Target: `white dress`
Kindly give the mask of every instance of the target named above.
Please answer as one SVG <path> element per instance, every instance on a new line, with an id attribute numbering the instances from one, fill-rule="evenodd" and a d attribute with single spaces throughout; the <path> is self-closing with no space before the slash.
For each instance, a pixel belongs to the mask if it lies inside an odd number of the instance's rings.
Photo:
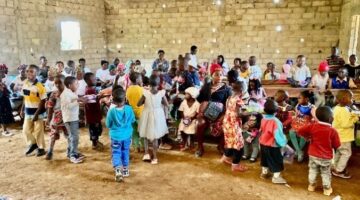
<path id="1" fill-rule="evenodd" d="M 195 101 L 191 107 L 189 107 L 186 100 L 184 100 L 181 104 L 178 110 L 183 112 L 184 117 L 192 118 L 192 117 L 196 116 L 200 107 L 200 103 L 197 101 Z M 183 119 L 181 119 L 181 121 L 179 125 L 179 131 L 181 131 L 185 133 L 186 134 L 195 134 L 196 132 L 197 124 L 197 120 L 192 120 L 192 122 L 187 126 L 183 123 Z"/>
<path id="2" fill-rule="evenodd" d="M 145 98 L 145 102 L 143 111 L 140 119 L 139 122 L 138 130 L 139 130 L 140 137 L 146 138 L 150 140 L 158 139 L 162 137 L 166 134 L 168 133 L 168 129 L 166 121 L 165 116 L 164 110 L 162 106 L 162 99 L 165 95 L 165 90 L 158 91 L 158 93 L 157 94 L 153 94 L 148 90 L 144 90 L 143 94 Z"/>

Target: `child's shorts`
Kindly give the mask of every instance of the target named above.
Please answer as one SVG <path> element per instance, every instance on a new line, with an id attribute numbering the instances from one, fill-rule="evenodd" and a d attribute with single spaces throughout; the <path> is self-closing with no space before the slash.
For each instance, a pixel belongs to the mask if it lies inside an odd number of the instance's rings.
<path id="1" fill-rule="evenodd" d="M 50 131 L 49 135 L 51 139 L 58 140 L 60 139 L 60 131 L 63 131 L 65 137 L 67 138 L 68 136 L 67 130 L 64 125 L 57 126 L 55 125 L 50 125 Z"/>
<path id="2" fill-rule="evenodd" d="M 281 148 L 277 147 L 272 147 L 261 145 L 261 166 L 269 168 L 272 173 L 280 172 L 283 171 L 284 167 L 283 162 L 283 157 L 281 153 Z"/>

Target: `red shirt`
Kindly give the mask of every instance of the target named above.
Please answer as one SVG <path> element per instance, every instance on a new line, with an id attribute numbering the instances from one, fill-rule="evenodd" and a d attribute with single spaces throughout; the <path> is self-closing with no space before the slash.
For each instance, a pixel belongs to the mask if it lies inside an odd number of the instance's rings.
<path id="1" fill-rule="evenodd" d="M 86 122 L 89 124 L 97 123 L 101 123 L 102 117 L 102 115 L 99 100 L 97 100 L 96 103 L 89 103 L 85 104 L 85 110 Z M 97 94 L 96 89 L 93 87 L 86 87 L 85 91 L 85 95 L 88 95 Z"/>
<path id="2" fill-rule="evenodd" d="M 300 129 L 297 134 L 309 140 L 310 142 L 308 153 L 311 156 L 324 159 L 332 159 L 333 157 L 333 149 L 337 149 L 340 145 L 340 140 L 338 134 L 338 132 L 329 124 L 321 122 L 318 122 L 313 124 L 305 126 Z"/>

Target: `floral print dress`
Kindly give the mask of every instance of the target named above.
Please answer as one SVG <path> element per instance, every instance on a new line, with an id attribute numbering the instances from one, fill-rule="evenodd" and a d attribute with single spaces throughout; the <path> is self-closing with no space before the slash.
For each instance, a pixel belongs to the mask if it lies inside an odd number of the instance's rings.
<path id="1" fill-rule="evenodd" d="M 230 96 L 227 102 L 226 108 L 226 112 L 223 121 L 223 127 L 225 142 L 225 148 L 229 149 L 233 149 L 240 150 L 244 145 L 244 140 L 242 136 L 242 131 L 241 127 L 242 123 L 241 119 L 238 115 L 238 110 L 245 104 L 243 104 L 241 96 Z"/>

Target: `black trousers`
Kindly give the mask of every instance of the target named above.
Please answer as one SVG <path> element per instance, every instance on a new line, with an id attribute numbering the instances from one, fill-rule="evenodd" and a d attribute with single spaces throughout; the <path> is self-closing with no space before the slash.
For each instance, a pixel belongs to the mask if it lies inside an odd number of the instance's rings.
<path id="1" fill-rule="evenodd" d="M 261 151 L 260 149 L 261 155 L 261 166 L 269 168 L 269 170 L 273 173 L 279 172 L 283 171 L 284 167 L 283 162 L 283 157 L 281 153 L 281 148 L 279 147 L 272 147 L 261 145 Z"/>
<path id="2" fill-rule="evenodd" d="M 243 154 L 243 148 L 239 149 L 241 150 L 233 149 L 225 149 L 224 153 L 226 157 L 232 157 L 233 159 L 232 163 L 235 164 L 239 164 L 241 160 L 241 158 Z"/>
<path id="3" fill-rule="evenodd" d="M 99 136 L 101 136 L 102 132 L 102 124 L 100 123 L 92 123 L 87 126 L 89 126 L 89 130 L 90 140 L 93 141 L 97 141 L 99 140 Z"/>

